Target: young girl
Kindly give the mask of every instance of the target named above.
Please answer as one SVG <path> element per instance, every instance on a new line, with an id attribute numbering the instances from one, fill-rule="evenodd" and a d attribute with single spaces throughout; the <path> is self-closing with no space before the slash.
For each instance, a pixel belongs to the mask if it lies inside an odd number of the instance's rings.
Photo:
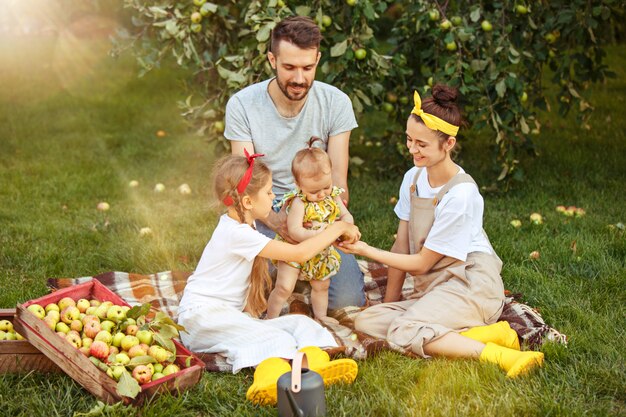
<path id="1" fill-rule="evenodd" d="M 219 161 L 215 170 L 215 194 L 227 208 L 227 213 L 222 215 L 193 275 L 188 279 L 179 308 L 179 323 L 187 329 L 181 333 L 182 342 L 192 351 L 223 354 L 236 374 L 241 368 L 255 366 L 267 360 L 266 366 L 259 366 L 255 374 L 255 382 L 248 392 L 248 398 L 261 403 L 273 403 L 276 399 L 276 382 L 279 376 L 290 369 L 289 364 L 280 358 L 292 358 L 298 349 L 307 347 L 309 359 L 316 355 L 320 356 L 309 361 L 310 369 L 317 367 L 327 383 L 354 379 L 356 375 L 356 364 L 344 358 L 337 368 L 337 361 L 329 362 L 327 354 L 315 347 L 337 346 L 330 333 L 315 321 L 303 315 L 289 315 L 272 320 L 260 320 L 256 318 L 266 309 L 266 294 L 271 285 L 267 267 L 267 258 L 284 261 L 304 262 L 342 236 L 349 242 L 357 241 L 360 235 L 356 226 L 339 220 L 313 238 L 296 245 L 272 240 L 255 230 L 255 220 L 265 218 L 271 209 L 273 198 L 271 172 L 262 162 L 255 162 L 256 154 L 249 156 L 246 152 L 246 156 L 229 156 Z"/>
<path id="2" fill-rule="evenodd" d="M 415 166 L 406 173 L 400 189 L 400 199 L 394 210 L 400 219 L 396 240 L 390 252 L 373 248 L 362 242 L 342 244 L 346 251 L 371 258 L 389 266 L 386 302 L 364 310 L 357 318 L 355 324 L 356 329 L 404 347 L 423 357 L 434 356 L 475 358 L 500 365 L 510 377 L 515 377 L 543 363 L 543 352 L 520 352 L 517 334 L 504 322 L 496 322 L 501 313 L 504 302 L 504 290 L 500 274 L 502 263 L 496 254 L 482 228 L 483 200 L 473 179 L 452 161 L 450 154 L 456 143 L 456 137 L 462 118 L 456 102 L 457 90 L 441 85 L 434 85 L 431 97 L 422 104 L 418 93 L 414 94 L 415 106 L 407 122 L 406 131 L 406 142 Z M 408 300 L 398 301 L 406 272 L 414 275 L 416 291 Z"/>
<path id="3" fill-rule="evenodd" d="M 290 236 L 297 241 L 302 242 L 323 232 L 327 226 L 338 220 L 354 224 L 353 218 L 340 197 L 343 189 L 333 186 L 331 161 L 327 153 L 322 149 L 313 147 L 314 142 L 321 140 L 313 136 L 308 143 L 308 147 L 297 152 L 292 162 L 292 172 L 297 188 L 286 194 L 281 203 L 287 205 L 287 225 Z M 328 290 L 331 277 L 335 275 L 339 269 L 341 261 L 340 255 L 333 246 L 328 246 L 305 263 L 291 262 L 278 262 L 276 283 L 268 301 L 267 318 L 274 318 L 279 315 L 284 303 L 293 291 L 298 278 L 311 283 L 311 303 L 315 318 L 323 322 L 332 320 L 327 317 L 328 299 Z M 276 240 L 283 241 L 278 234 Z"/>

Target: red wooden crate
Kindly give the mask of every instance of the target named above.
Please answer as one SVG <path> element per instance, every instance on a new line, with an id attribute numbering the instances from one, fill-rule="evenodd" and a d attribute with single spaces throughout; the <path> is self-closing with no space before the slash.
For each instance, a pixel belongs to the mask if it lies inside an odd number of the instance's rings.
<path id="1" fill-rule="evenodd" d="M 194 385 L 200 380 L 204 367 L 204 363 L 177 341 L 174 341 L 177 351 L 176 363 L 182 368 L 179 372 L 169 375 L 141 386 L 141 391 L 136 398 L 123 397 L 116 392 L 117 382 L 99 369 L 86 357 L 46 326 L 43 321 L 26 309 L 30 304 L 38 304 L 44 307 L 51 302 L 56 303 L 64 297 L 70 297 L 76 300 L 81 298 L 94 299 L 101 301 L 110 301 L 117 305 L 128 305 L 124 300 L 104 286 L 97 279 L 89 282 L 59 290 L 45 296 L 17 305 L 17 312 L 14 324 L 16 331 L 23 335 L 28 341 L 71 377 L 99 399 L 110 404 L 121 401 L 127 404 L 139 405 L 159 392 L 166 392 L 176 393 L 184 390 Z M 187 357 L 192 357 L 189 367 L 185 367 Z"/>
<path id="2" fill-rule="evenodd" d="M 61 369 L 26 340 L 4 340 L 0 342 L 0 373 L 26 373 L 31 371 L 44 372 L 61 372 Z M 7 320 L 13 323 L 16 309 L 0 309 L 0 320 Z"/>

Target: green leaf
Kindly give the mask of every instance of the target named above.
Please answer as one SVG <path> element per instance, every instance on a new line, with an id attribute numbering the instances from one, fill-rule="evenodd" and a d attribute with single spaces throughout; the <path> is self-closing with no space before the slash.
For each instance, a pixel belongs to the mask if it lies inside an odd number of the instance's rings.
<path id="1" fill-rule="evenodd" d="M 487 66 L 489 62 L 487 59 L 483 60 L 475 59 L 471 61 L 470 65 L 471 69 L 475 72 L 483 71 Z"/>
<path id="2" fill-rule="evenodd" d="M 151 304 L 149 303 L 143 303 L 145 304 L 135 306 L 130 309 L 127 313 L 126 316 L 130 318 L 137 319 L 141 316 L 145 316 L 146 315 L 150 312 Z"/>
<path id="3" fill-rule="evenodd" d="M 311 7 L 307 6 L 298 6 L 295 8 L 295 12 L 297 15 L 304 16 L 309 16 L 309 15 L 311 12 Z"/>
<path id="4" fill-rule="evenodd" d="M 264 42 L 268 40 L 270 35 L 271 30 L 275 27 L 275 22 L 270 22 L 269 24 L 263 25 L 257 33 L 256 36 L 256 40 L 259 42 Z"/>
<path id="5" fill-rule="evenodd" d="M 156 360 L 151 356 L 147 355 L 143 355 L 141 356 L 137 356 L 133 358 L 132 358 L 128 364 L 129 367 L 133 368 L 139 365 L 146 365 L 150 363 L 156 363 Z"/>
<path id="6" fill-rule="evenodd" d="M 173 341 L 169 338 L 164 337 L 160 334 L 159 333 L 155 333 L 153 337 L 155 342 L 159 345 L 163 347 L 167 350 L 171 352 L 176 352 L 176 347 Z"/>
<path id="7" fill-rule="evenodd" d="M 342 56 L 345 52 L 347 48 L 348 43 L 347 39 L 343 41 L 336 44 L 331 48 L 330 53 L 331 57 L 337 57 Z"/>
<path id="8" fill-rule="evenodd" d="M 472 22 L 476 22 L 480 19 L 481 13 L 481 12 L 480 8 L 475 8 L 470 14 L 470 19 Z"/>
<path id="9" fill-rule="evenodd" d="M 135 398 L 141 390 L 139 383 L 133 378 L 129 372 L 123 372 L 121 376 L 119 381 L 116 386 L 116 391 L 119 395 L 128 397 Z"/>
<path id="10" fill-rule="evenodd" d="M 166 17 L 168 16 L 168 12 L 164 9 L 161 7 L 156 6 L 152 6 L 147 9 L 155 16 L 153 17 L 160 18 Z"/>
<path id="11" fill-rule="evenodd" d="M 359 89 L 356 89 L 355 92 L 358 96 L 367 106 L 371 106 L 372 104 L 371 100 L 370 99 L 364 92 Z"/>
<path id="12" fill-rule="evenodd" d="M 523 134 L 528 134 L 530 131 L 529 127 L 524 117 L 522 116 L 520 119 L 520 123 L 521 129 Z"/>
<path id="13" fill-rule="evenodd" d="M 505 82 L 505 79 L 501 79 L 496 85 L 495 88 L 497 93 L 500 98 L 504 97 L 507 89 Z"/>
<path id="14" fill-rule="evenodd" d="M 151 322 L 167 325 L 169 325 L 175 328 L 176 330 L 181 331 L 185 331 L 185 330 L 184 326 L 180 325 L 175 322 L 166 314 L 160 311 L 158 311 L 155 316 L 154 320 Z"/>

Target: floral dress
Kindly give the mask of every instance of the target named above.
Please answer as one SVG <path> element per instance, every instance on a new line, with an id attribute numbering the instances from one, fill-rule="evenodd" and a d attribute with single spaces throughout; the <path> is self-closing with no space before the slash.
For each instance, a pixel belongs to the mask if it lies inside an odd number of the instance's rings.
<path id="1" fill-rule="evenodd" d="M 289 213 L 291 203 L 294 198 L 300 198 L 304 203 L 304 210 L 303 223 L 308 222 L 313 222 L 331 224 L 336 220 L 340 213 L 340 208 L 333 199 L 345 191 L 341 188 L 333 186 L 331 194 L 323 200 L 316 202 L 309 202 L 303 193 L 298 189 L 286 193 L 278 206 L 286 205 L 286 212 Z M 314 280 L 322 281 L 328 279 L 337 273 L 339 269 L 341 261 L 340 254 L 333 246 L 329 246 L 309 260 L 301 264 L 294 262 L 287 262 L 290 266 L 301 269 L 299 279 L 307 281 Z M 275 239 L 283 241 L 282 237 L 277 234 Z M 314 230 L 319 229 L 319 225 L 310 228 Z"/>

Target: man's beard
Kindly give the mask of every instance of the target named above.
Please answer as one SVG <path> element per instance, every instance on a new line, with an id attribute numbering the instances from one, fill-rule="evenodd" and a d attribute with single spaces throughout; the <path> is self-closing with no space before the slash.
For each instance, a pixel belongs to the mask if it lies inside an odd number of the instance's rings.
<path id="1" fill-rule="evenodd" d="M 277 75 L 276 77 L 276 81 L 279 88 L 282 92 L 289 100 L 296 101 L 300 101 L 304 99 L 307 95 L 311 87 L 312 83 L 310 85 L 306 83 L 291 83 L 284 84 Z M 288 92 L 288 87 L 301 87 L 304 89 L 303 92 L 296 96 Z"/>

